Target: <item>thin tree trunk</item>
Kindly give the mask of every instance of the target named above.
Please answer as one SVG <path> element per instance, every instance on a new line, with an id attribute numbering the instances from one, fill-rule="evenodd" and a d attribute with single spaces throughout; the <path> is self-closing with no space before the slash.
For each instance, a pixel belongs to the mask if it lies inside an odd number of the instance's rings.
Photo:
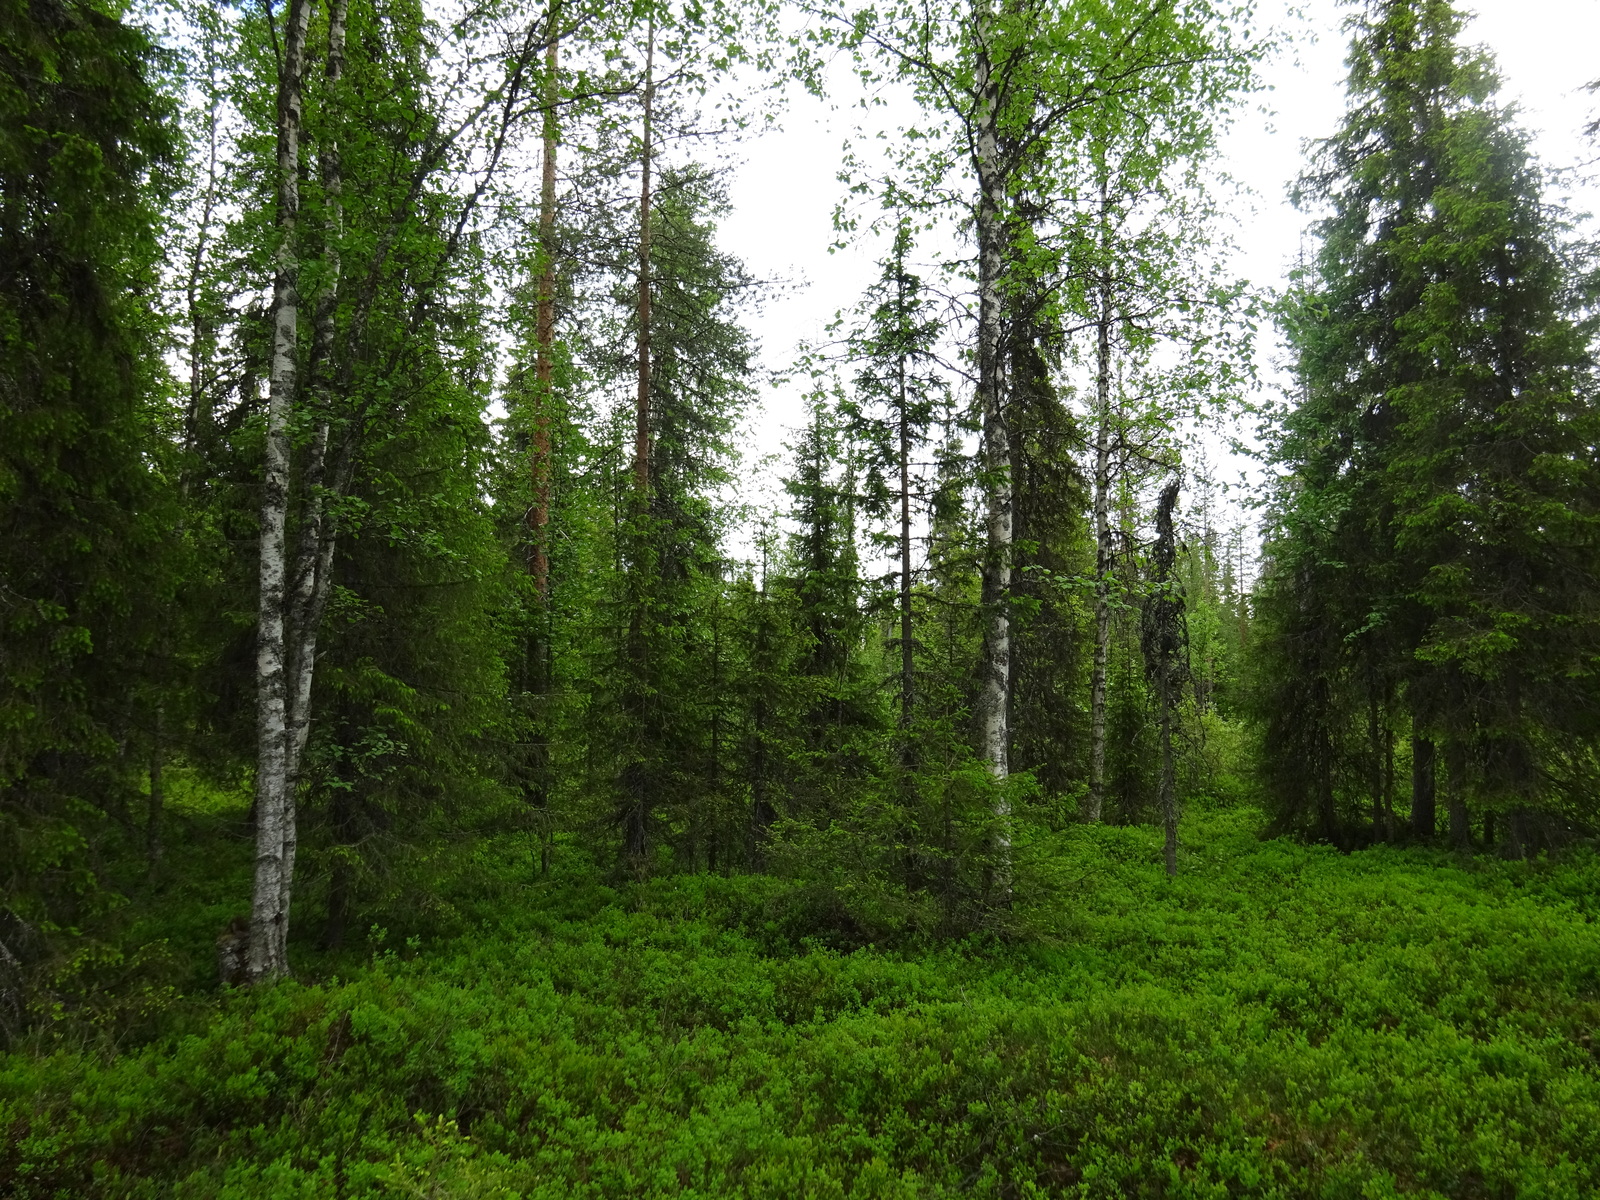
<path id="1" fill-rule="evenodd" d="M 559 5 L 551 5 L 551 40 L 546 52 L 546 73 L 543 101 L 543 161 L 539 223 L 540 267 L 537 302 L 534 416 L 532 433 L 531 476 L 533 503 L 528 513 L 531 538 L 530 569 L 537 597 L 543 603 L 548 595 L 549 565 L 548 527 L 550 519 L 552 476 L 553 351 L 555 320 L 555 234 L 558 128 L 556 107 L 558 98 L 558 44 L 554 32 L 558 21 Z"/>
<path id="2" fill-rule="evenodd" d="M 332 790 L 330 818 L 334 842 L 340 852 L 334 856 L 329 875 L 326 918 L 320 943 L 325 950 L 342 950 L 354 897 L 355 875 L 347 856 L 357 841 L 355 797 L 351 785 L 354 781 L 341 768 L 339 785 Z M 349 733 L 349 729 L 342 729 L 341 733 Z"/>
<path id="3" fill-rule="evenodd" d="M 642 504 L 648 505 L 650 458 L 651 314 L 651 192 L 652 148 L 654 23 L 652 17 L 648 27 L 647 53 L 643 101 L 643 131 L 641 163 L 640 220 L 641 224 L 638 256 L 637 343 L 637 389 L 634 468 L 636 489 Z"/>
<path id="4" fill-rule="evenodd" d="M 1013 514 L 1001 349 L 1003 333 L 1004 211 L 1005 190 L 999 128 L 999 95 L 986 42 L 992 33 L 993 17 L 986 9 L 979 9 L 976 22 L 980 42 L 977 61 L 978 102 L 974 141 L 979 193 L 976 219 L 979 261 L 978 400 L 982 414 L 985 473 L 987 550 L 983 581 L 986 630 L 982 676 L 982 753 L 996 782 L 1004 783 L 1009 773 L 1009 712 L 1011 641 L 1008 607 L 1012 556 Z M 998 859 L 996 881 L 1000 891 L 1009 892 L 1011 839 L 1009 802 L 999 790 L 995 803 L 994 849 Z"/>
<path id="5" fill-rule="evenodd" d="M 1317 788 L 1319 827 L 1320 836 L 1329 843 L 1338 843 L 1339 835 L 1334 786 L 1334 752 L 1332 734 L 1325 724 L 1317 731 L 1315 756 L 1316 760 L 1314 771 Z M 1316 708 L 1319 713 L 1326 714 L 1328 706 L 1325 696 Z"/>
<path id="6" fill-rule="evenodd" d="M 914 716 L 915 692 L 912 593 L 912 542 L 911 533 L 910 420 L 905 348 L 903 344 L 897 357 L 898 457 L 900 513 L 900 570 L 899 589 L 901 673 L 900 686 L 900 728 L 902 740 L 902 768 L 908 772 L 914 768 L 915 750 L 911 733 Z M 897 256 L 896 269 L 898 314 L 902 337 L 908 332 L 905 327 L 907 303 L 904 254 L 902 249 Z"/>
<path id="7" fill-rule="evenodd" d="M 1113 548 L 1109 511 L 1111 478 L 1111 344 L 1112 300 L 1108 262 L 1103 261 L 1097 294 L 1096 419 L 1094 481 L 1094 517 L 1097 549 L 1094 597 L 1094 646 L 1091 682 L 1090 775 L 1086 817 L 1092 823 L 1102 820 L 1105 782 L 1107 683 L 1110 640 L 1110 588 Z M 1101 255 L 1109 255 L 1107 182 L 1101 178 Z"/>
<path id="8" fill-rule="evenodd" d="M 1530 857 L 1530 825 L 1528 809 L 1519 805 L 1511 809 L 1507 815 L 1508 840 L 1511 858 L 1524 859 Z"/>
<path id="9" fill-rule="evenodd" d="M 247 974 L 252 981 L 279 977 L 288 971 L 285 849 L 294 836 L 290 827 L 285 625 L 286 537 L 290 463 L 289 424 L 296 391 L 299 317 L 297 233 L 304 55 L 312 0 L 290 0 L 279 73 L 277 111 L 277 248 L 272 309 L 273 347 L 270 372 L 258 576 L 256 844 Z"/>
<path id="10" fill-rule="evenodd" d="M 712 633 L 711 710 L 711 748 L 709 768 L 708 793 L 711 803 L 710 822 L 702 822 L 707 849 L 708 871 L 716 872 L 718 843 L 717 832 L 723 807 L 721 801 L 721 754 L 722 750 L 721 719 L 723 689 L 721 647 L 721 614 L 724 579 L 719 565 L 716 590 L 712 596 L 711 629 Z"/>
<path id="11" fill-rule="evenodd" d="M 635 558 L 629 580 L 631 594 L 628 646 L 635 694 L 630 700 L 643 752 L 625 765 L 622 774 L 624 859 L 635 872 L 643 872 L 647 864 L 649 783 L 647 776 L 653 720 L 644 675 L 648 668 L 645 640 L 647 590 L 643 572 L 650 557 L 646 524 L 650 510 L 651 291 L 650 270 L 651 175 L 652 157 L 654 18 L 649 19 L 643 101 L 637 315 L 637 382 L 634 466 Z"/>
<path id="12" fill-rule="evenodd" d="M 753 734 L 751 778 L 752 805 L 750 815 L 748 857 L 751 869 L 764 869 L 766 838 L 776 814 L 770 803 L 768 791 L 767 723 L 766 693 L 769 685 L 770 663 L 768 653 L 770 647 L 767 604 L 768 534 L 764 525 L 759 534 L 762 555 L 760 585 L 757 595 L 757 628 L 754 651 L 757 668 L 757 683 L 753 709 Z"/>

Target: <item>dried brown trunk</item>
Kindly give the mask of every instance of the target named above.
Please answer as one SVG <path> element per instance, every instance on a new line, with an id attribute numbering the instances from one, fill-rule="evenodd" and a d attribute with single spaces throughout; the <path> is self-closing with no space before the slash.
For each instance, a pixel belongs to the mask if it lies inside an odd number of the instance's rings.
<path id="1" fill-rule="evenodd" d="M 1164 686 L 1159 689 L 1159 724 L 1162 747 L 1162 760 L 1159 796 L 1164 832 L 1164 855 L 1166 875 L 1170 878 L 1177 875 L 1178 817 L 1173 740 L 1172 700 L 1168 687 Z"/>
<path id="2" fill-rule="evenodd" d="M 1152 548 L 1154 592 L 1146 599 L 1141 638 L 1147 676 L 1157 697 L 1159 734 L 1161 743 L 1161 769 L 1158 792 L 1165 837 L 1165 867 L 1169 878 L 1177 874 L 1178 814 L 1174 750 L 1175 705 L 1189 676 L 1183 605 L 1175 572 L 1177 542 L 1173 516 L 1179 493 L 1177 480 L 1165 486 L 1158 500 L 1156 515 L 1157 538 Z"/>

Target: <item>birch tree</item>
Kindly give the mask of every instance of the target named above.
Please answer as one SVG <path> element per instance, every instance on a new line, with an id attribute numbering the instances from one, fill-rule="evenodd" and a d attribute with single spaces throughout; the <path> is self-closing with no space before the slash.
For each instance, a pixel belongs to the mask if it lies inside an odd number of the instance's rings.
<path id="1" fill-rule="evenodd" d="M 477 212 L 521 126 L 539 109 L 536 63 L 556 31 L 548 18 L 507 33 L 469 24 L 457 28 L 455 79 L 441 80 L 438 96 L 417 29 L 362 10 L 377 39 L 388 39 L 401 77 L 386 95 L 363 90 L 363 104 L 414 103 L 416 141 L 365 138 L 361 157 L 352 159 L 342 139 L 353 98 L 344 86 L 349 0 L 331 0 L 318 33 L 325 38 L 321 72 L 307 77 L 314 0 L 291 0 L 281 19 L 266 0 L 262 11 L 276 72 L 272 329 L 259 547 L 257 658 L 256 848 L 247 976 L 260 981 L 288 973 L 287 940 L 298 841 L 296 799 L 302 757 L 311 726 L 318 639 L 330 593 L 341 517 L 340 502 L 358 468 L 363 432 L 378 411 L 371 321 L 381 309 L 389 353 L 417 336 L 464 250 Z M 485 75 L 465 43 L 488 36 L 508 43 L 496 69 Z M 466 181 L 450 215 L 439 213 L 434 188 L 448 175 Z M 310 99 L 316 102 L 315 172 L 302 159 Z M 301 178 L 316 179 L 315 228 L 306 227 Z M 301 284 L 312 277 L 317 289 L 308 322 L 302 310 Z M 363 249 L 361 260 L 350 262 L 344 248 L 351 241 Z M 296 431 L 309 429 L 309 437 L 296 457 Z M 424 229 L 440 228 L 440 240 L 417 236 Z M 346 199 L 360 194 L 359 214 L 352 214 Z M 293 457 L 301 460 L 297 479 L 290 478 Z M 352 162 L 372 174 L 350 175 Z"/>
<path id="2" fill-rule="evenodd" d="M 296 236 L 300 212 L 300 142 L 304 100 L 304 75 L 311 0 L 289 0 L 277 63 L 276 146 L 276 207 L 273 298 L 269 317 L 272 333 L 264 474 L 260 515 L 257 654 L 257 754 L 255 792 L 255 866 L 248 949 L 248 976 L 259 980 L 288 972 L 286 939 L 295 842 L 291 786 L 285 608 L 290 456 L 289 427 L 299 368 L 299 248 Z"/>

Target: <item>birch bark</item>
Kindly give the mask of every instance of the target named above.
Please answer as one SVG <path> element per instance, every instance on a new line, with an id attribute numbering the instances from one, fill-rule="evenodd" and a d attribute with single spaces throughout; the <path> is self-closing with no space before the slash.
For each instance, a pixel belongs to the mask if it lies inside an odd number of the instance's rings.
<path id="1" fill-rule="evenodd" d="M 263 490 L 260 521 L 259 604 L 257 659 L 257 773 L 255 789 L 255 862 L 247 973 L 252 982 L 286 974 L 287 890 L 284 853 L 289 831 L 289 744 L 287 714 L 285 610 L 286 534 L 290 468 L 289 423 L 297 382 L 300 265 L 296 239 L 299 210 L 300 133 L 303 108 L 304 56 L 312 0 L 290 0 L 279 67 L 277 111 L 277 245 L 272 308 L 273 347 L 270 371 Z"/>

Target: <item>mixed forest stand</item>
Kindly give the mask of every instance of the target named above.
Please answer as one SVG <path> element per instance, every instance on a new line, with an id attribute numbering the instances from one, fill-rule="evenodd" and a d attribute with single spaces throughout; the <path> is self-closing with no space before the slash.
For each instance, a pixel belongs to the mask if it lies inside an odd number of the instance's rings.
<path id="1" fill-rule="evenodd" d="M 1299 179 L 1314 251 L 1282 297 L 1230 278 L 1218 140 L 1273 50 L 1230 0 L 976 0 L 942 9 L 828 0 L 378 6 L 366 0 L 183 1 L 164 13 L 85 0 L 0 0 L 0 1128 L 3 1195 L 475 1195 L 1594 1195 L 1595 863 L 1600 823 L 1600 427 L 1594 261 L 1545 196 L 1545 174 L 1446 0 L 1365 0 L 1352 15 L 1348 111 Z M 811 388 L 770 503 L 741 452 L 767 379 L 749 315 L 774 290 L 721 245 L 737 139 L 780 118 L 780 84 L 821 89 L 830 69 L 908 105 L 894 136 L 853 133 L 839 230 L 881 251 L 878 276 L 785 371 Z M 1263 537 L 1217 489 L 1196 443 L 1253 404 L 1268 418 Z M 1270 314 L 1292 349 L 1293 393 L 1261 410 L 1253 335 Z"/>

